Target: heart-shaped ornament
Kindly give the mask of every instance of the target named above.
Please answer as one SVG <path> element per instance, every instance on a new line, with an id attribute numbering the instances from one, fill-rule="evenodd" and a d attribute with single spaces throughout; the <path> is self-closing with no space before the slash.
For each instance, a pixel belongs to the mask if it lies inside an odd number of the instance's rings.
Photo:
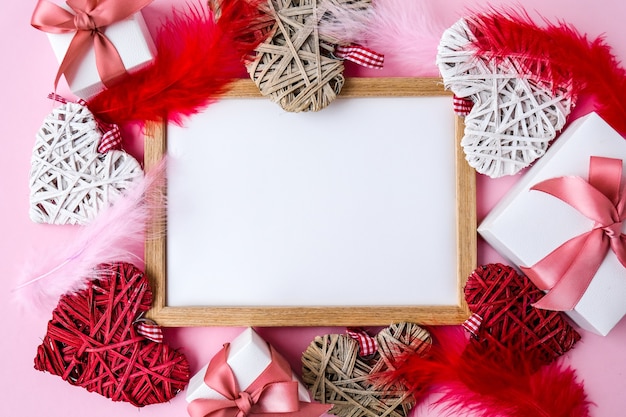
<path id="1" fill-rule="evenodd" d="M 138 407 L 168 401 L 186 386 L 189 380 L 189 365 L 184 355 L 165 344 L 150 340 L 143 335 L 155 336 L 154 328 L 148 328 L 140 318 L 151 307 L 152 295 L 147 279 L 143 273 L 128 262 L 100 266 L 98 279 L 89 282 L 86 289 L 62 296 L 48 323 L 46 335 L 37 350 L 35 369 L 60 376 L 69 383 L 100 394 L 115 401 L 126 401 Z"/>
<path id="2" fill-rule="evenodd" d="M 467 20 L 461 19 L 443 33 L 438 49 L 437 63 L 445 85 L 458 97 L 471 99 L 473 106 L 465 118 L 465 130 L 461 143 L 468 162 L 476 171 L 494 178 L 517 173 L 545 154 L 550 143 L 564 126 L 573 104 L 571 85 L 558 86 L 546 85 L 534 80 L 532 74 L 520 73 L 520 65 L 516 64 L 514 57 L 502 57 L 497 60 L 477 55 L 472 43 L 476 38 Z"/>
<path id="3" fill-rule="evenodd" d="M 334 44 L 336 39 L 319 33 L 319 23 L 323 18 L 327 19 L 326 11 L 344 7 L 353 9 L 369 7 L 371 0 L 326 0 L 322 2 L 312 0 L 288 1 L 268 0 L 261 11 L 268 16 L 266 30 L 269 34 L 268 40 L 256 49 L 256 58 L 247 65 L 248 72 L 262 94 L 281 106 L 285 110 L 291 112 L 318 111 L 324 108 L 334 100 L 340 92 L 344 83 L 344 62 L 333 55 L 335 48 Z"/>
<path id="4" fill-rule="evenodd" d="M 489 264 L 478 267 L 469 277 L 464 289 L 466 300 L 470 309 L 474 314 L 464 325 L 476 336 L 470 342 L 479 344 L 486 348 L 500 348 L 526 353 L 536 362 L 534 368 L 551 362 L 572 348 L 581 337 L 569 324 L 561 312 L 538 309 L 531 305 L 545 295 L 528 278 L 517 273 L 512 267 L 500 264 Z"/>
<path id="5" fill-rule="evenodd" d="M 303 380 L 316 400 L 325 404 L 333 404 L 330 413 L 343 417 L 353 416 L 382 415 L 394 417 L 405 417 L 416 402 L 414 397 L 401 383 L 395 382 L 383 386 L 373 383 L 372 376 L 389 371 L 395 370 L 399 359 L 403 354 L 410 353 L 425 354 L 431 346 L 431 337 L 427 331 L 412 323 L 400 323 L 381 330 L 376 337 L 378 348 L 374 354 L 364 357 L 359 356 L 359 344 L 352 336 L 335 334 L 316 337 L 302 356 Z"/>
<path id="6" fill-rule="evenodd" d="M 37 135 L 31 159 L 30 182 L 30 217 L 34 222 L 54 224 L 88 224 L 103 209 L 111 204 L 139 178 L 143 177 L 143 172 L 138 162 L 130 155 L 122 151 L 112 150 L 102 154 L 98 153 L 98 147 L 102 134 L 92 113 L 84 106 L 77 103 L 67 102 L 56 108 L 46 117 Z"/>

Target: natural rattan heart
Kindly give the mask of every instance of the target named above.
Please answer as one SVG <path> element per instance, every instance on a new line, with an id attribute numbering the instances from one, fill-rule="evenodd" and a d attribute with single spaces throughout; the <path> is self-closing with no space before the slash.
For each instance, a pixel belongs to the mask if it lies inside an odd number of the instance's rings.
<path id="1" fill-rule="evenodd" d="M 340 92 L 344 83 L 343 62 L 332 55 L 334 50 L 333 39 L 319 35 L 318 24 L 324 15 L 324 10 L 338 7 L 363 8 L 369 6 L 371 0 L 326 0 L 322 2 L 315 0 L 268 0 L 262 11 L 271 17 L 269 27 L 265 28 L 270 34 L 269 40 L 257 47 L 257 56 L 247 67 L 249 74 L 264 96 L 279 104 L 285 110 L 291 112 L 318 111 L 324 108 L 334 100 Z M 329 7 L 324 7 L 323 3 L 330 3 Z"/>
<path id="2" fill-rule="evenodd" d="M 138 162 L 125 152 L 113 150 L 101 155 L 96 151 L 102 135 L 92 114 L 84 105 L 68 102 L 53 110 L 46 118 L 36 137 L 36 141 L 31 159 L 30 185 L 30 218 L 37 223 L 64 224 L 87 224 L 98 214 L 100 210 L 109 206 L 143 174 L 142 170 Z"/>
<path id="3" fill-rule="evenodd" d="M 420 354 L 426 353 L 431 345 L 430 333 L 414 324 L 408 323 L 399 323 L 382 330 L 377 336 L 378 351 L 372 358 L 363 358 L 358 356 L 359 347 L 357 342 L 348 336 L 335 334 L 316 337 L 302 356 L 303 379 L 311 391 L 315 399 L 323 403 L 333 404 L 330 413 L 343 417 L 380 416 L 405 417 L 416 401 L 403 385 L 397 382 L 392 386 L 374 386 L 371 380 L 372 375 L 396 369 L 398 359 L 403 353 L 412 352 Z"/>
<path id="4" fill-rule="evenodd" d="M 531 305 L 544 295 L 528 278 L 517 273 L 512 267 L 500 264 L 489 264 L 477 268 L 469 277 L 465 287 L 465 295 L 470 310 L 482 317 L 482 322 L 475 337 L 471 342 L 494 348 L 498 347 L 515 351 L 528 353 L 536 362 L 537 367 L 551 362 L 572 348 L 581 337 L 568 323 L 560 312 L 537 309 Z"/>
<path id="5" fill-rule="evenodd" d="M 137 406 L 141 406 L 168 401 L 186 386 L 189 379 L 189 365 L 184 355 L 162 343 L 156 343 L 139 335 L 135 327 L 137 319 L 151 307 L 152 296 L 147 279 L 142 272 L 129 263 L 101 266 L 100 279 L 90 282 L 86 289 L 62 297 L 52 314 L 43 343 L 38 347 L 35 362 L 35 369 L 60 376 L 69 383 L 100 394 L 115 401 L 125 401 Z"/>
<path id="6" fill-rule="evenodd" d="M 466 19 L 462 19 L 444 32 L 438 48 L 437 63 L 445 85 L 459 97 L 471 99 L 474 103 L 471 111 L 465 118 L 465 132 L 461 143 L 468 162 L 477 172 L 493 177 L 515 174 L 543 155 L 559 130 L 563 128 L 572 106 L 571 86 L 558 86 L 544 85 L 532 80 L 532 74 L 520 74 L 519 66 L 511 58 L 502 57 L 498 62 L 475 54 L 470 45 L 476 37 Z"/>

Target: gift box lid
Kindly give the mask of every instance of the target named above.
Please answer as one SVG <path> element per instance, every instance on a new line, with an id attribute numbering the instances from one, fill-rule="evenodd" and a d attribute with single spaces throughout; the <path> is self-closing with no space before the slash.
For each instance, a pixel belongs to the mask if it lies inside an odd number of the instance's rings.
<path id="1" fill-rule="evenodd" d="M 115 46 L 126 69 L 130 73 L 141 69 L 150 64 L 156 54 L 156 48 L 141 12 L 137 12 L 128 18 L 107 26 L 104 30 L 104 34 Z M 69 67 L 64 76 L 72 92 L 80 98 L 87 99 L 95 95 L 105 88 L 99 77 L 93 48 L 91 44 L 79 65 Z M 60 34 L 46 33 L 58 62 L 61 63 L 74 36 L 74 33 L 64 33 Z M 66 4 L 59 4 L 59 6 L 69 9 Z"/>
<path id="2" fill-rule="evenodd" d="M 578 176 L 587 180 L 590 156 L 600 156 L 626 160 L 626 140 L 614 130 L 596 113 L 590 113 L 572 123 L 561 135 L 548 151 L 511 189 L 485 218 L 478 227 L 479 234 L 501 254 L 517 266 L 531 266 L 566 241 L 593 228 L 594 222 L 564 202 L 545 193 L 529 190 L 536 184 L 547 179 L 565 176 Z M 566 312 L 578 325 L 585 329 L 605 336 L 626 313 L 626 272 L 613 253 L 609 252 L 586 292 L 573 310 Z"/>
<path id="3" fill-rule="evenodd" d="M 252 384 L 271 362 L 271 354 L 269 346 L 266 341 L 262 338 L 251 328 L 246 328 L 242 333 L 231 341 L 227 362 L 236 377 L 240 388 L 244 389 Z M 192 377 L 187 388 L 186 397 L 187 402 L 202 398 L 215 399 L 222 399 L 223 397 L 205 384 L 204 379 L 208 366 L 208 363 Z M 311 398 L 305 386 L 300 382 L 295 374 L 292 374 L 292 379 L 298 382 L 298 392 L 300 401 L 310 402 Z"/>

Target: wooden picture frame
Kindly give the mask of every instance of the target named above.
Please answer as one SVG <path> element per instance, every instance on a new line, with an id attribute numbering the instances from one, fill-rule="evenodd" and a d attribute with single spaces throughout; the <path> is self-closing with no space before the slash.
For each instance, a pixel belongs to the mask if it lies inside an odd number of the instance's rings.
<path id="1" fill-rule="evenodd" d="M 456 302 L 450 305 L 328 306 L 169 306 L 167 302 L 167 236 L 162 234 L 158 238 L 147 240 L 145 244 L 145 271 L 150 280 L 154 297 L 153 306 L 147 315 L 163 326 L 179 327 L 194 326 L 350 326 L 359 325 L 363 326 L 388 325 L 393 322 L 407 321 L 428 325 L 458 324 L 464 321 L 470 313 L 464 299 L 463 288 L 466 279 L 476 266 L 476 200 L 475 173 L 464 159 L 464 155 L 459 145 L 463 132 L 463 120 L 455 116 L 455 137 L 450 139 L 456 143 L 456 252 L 456 272 Z M 339 99 L 346 97 L 409 97 L 450 96 L 438 78 L 347 78 Z M 146 126 L 145 150 L 145 169 L 149 171 L 167 152 L 166 123 L 153 123 Z M 235 83 L 224 99 L 261 97 L 257 87 L 249 80 L 242 80 Z M 333 109 L 324 109 L 329 112 Z"/>

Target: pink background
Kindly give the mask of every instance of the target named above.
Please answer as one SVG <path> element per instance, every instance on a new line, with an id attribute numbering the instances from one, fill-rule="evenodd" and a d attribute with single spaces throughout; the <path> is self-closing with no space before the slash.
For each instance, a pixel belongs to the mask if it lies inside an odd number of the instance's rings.
<path id="1" fill-rule="evenodd" d="M 75 228 L 33 224 L 28 217 L 28 177 L 30 156 L 35 133 L 54 105 L 45 97 L 51 90 L 57 64 L 45 35 L 29 26 L 30 16 L 36 2 L 32 1 L 5 2 L 0 17 L 0 54 L 5 58 L 0 70 L 3 98 L 0 104 L 0 118 L 3 128 L 0 157 L 0 261 L 5 269 L 2 275 L 3 284 L 0 290 L 0 327 L 3 331 L 0 341 L 0 367 L 3 376 L 0 380 L 0 416 L 13 416 L 136 416 L 138 411 L 128 404 L 117 403 L 69 385 L 57 377 L 35 371 L 32 366 L 36 348 L 44 334 L 48 317 L 37 316 L 18 309 L 12 299 L 11 290 L 21 269 L 35 258 L 33 253 L 56 250 L 56 246 L 75 233 Z M 581 331 L 582 341 L 564 359 L 573 366 L 584 383 L 589 397 L 595 404 L 591 415 L 598 417 L 611 417 L 624 414 L 626 400 L 623 391 L 626 386 L 626 359 L 623 354 L 626 343 L 626 320 L 622 320 L 608 336 L 602 337 Z M 535 11 L 554 22 L 560 20 L 571 23 L 581 32 L 593 37 L 604 34 L 619 60 L 626 58 L 626 39 L 623 19 L 626 14 L 626 3 L 614 0 L 578 1 L 566 0 L 528 0 L 523 2 L 524 8 L 531 13 Z M 166 330 L 166 340 L 187 354 L 193 373 L 205 364 L 224 342 L 228 341 L 240 332 L 240 328 L 189 328 Z M 298 371 L 300 354 L 315 336 L 331 332 L 343 332 L 338 328 L 265 328 L 257 330 L 292 362 Z M 470 10 L 482 10 L 489 4 L 485 1 L 449 0 L 445 2 L 432 1 L 434 13 L 448 26 Z M 516 178 L 491 180 L 479 178 L 479 218 L 483 217 Z M 149 406 L 140 410 L 141 416 L 186 416 L 186 402 L 181 394 L 169 403 Z M 173 4 L 182 7 L 183 3 L 172 0 L 157 0 L 145 9 L 145 18 L 153 32 Z M 494 252 L 481 246 L 478 262 L 483 263 L 500 260 Z M 141 158 L 141 138 L 126 143 L 126 150 Z M 493 1 L 491 5 L 520 5 L 514 2 Z M 59 93 L 68 95 L 65 85 L 60 85 Z M 383 74 L 393 75 L 393 68 Z M 430 416 L 440 415 L 435 411 Z"/>

